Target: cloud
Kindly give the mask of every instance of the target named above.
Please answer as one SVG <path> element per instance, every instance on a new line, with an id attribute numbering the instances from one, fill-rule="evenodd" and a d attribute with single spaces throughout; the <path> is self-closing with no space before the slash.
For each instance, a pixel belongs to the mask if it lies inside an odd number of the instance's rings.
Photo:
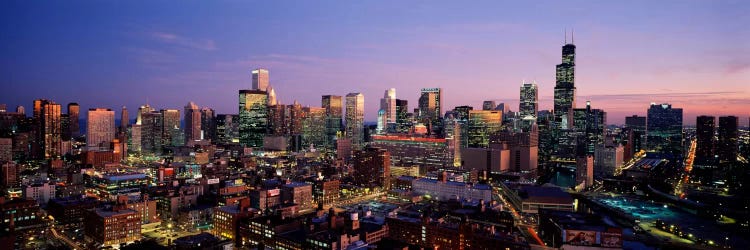
<path id="1" fill-rule="evenodd" d="M 214 41 L 210 39 L 195 39 L 181 36 L 173 33 L 161 32 L 151 32 L 149 34 L 151 38 L 162 43 L 175 45 L 187 48 L 210 51 L 212 50 L 216 50 L 217 48 Z"/>

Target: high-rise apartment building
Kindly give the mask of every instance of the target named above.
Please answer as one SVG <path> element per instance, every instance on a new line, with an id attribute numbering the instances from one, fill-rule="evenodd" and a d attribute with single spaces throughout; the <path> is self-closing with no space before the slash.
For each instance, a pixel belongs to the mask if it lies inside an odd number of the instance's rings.
<path id="1" fill-rule="evenodd" d="M 109 149 L 110 144 L 115 137 L 116 132 L 115 127 L 115 113 L 112 109 L 96 108 L 88 109 L 87 116 L 87 132 L 86 136 L 88 149 L 92 151 Z"/>
<path id="2" fill-rule="evenodd" d="M 351 142 L 353 149 L 358 149 L 363 146 L 364 140 L 364 95 L 360 93 L 349 93 L 346 97 L 346 137 L 351 138 Z"/>
<path id="3" fill-rule="evenodd" d="M 268 97 L 267 92 L 259 90 L 239 90 L 239 128 L 240 144 L 244 146 L 258 148 L 263 147 L 263 139 L 267 133 L 268 125 L 268 112 L 267 101 Z"/>
<path id="4" fill-rule="evenodd" d="M 43 100 L 39 104 L 39 129 L 40 133 L 37 139 L 42 145 L 41 149 L 43 159 L 51 159 L 59 157 L 62 155 L 61 105 L 51 101 Z M 35 112 L 37 104 L 35 100 Z"/>

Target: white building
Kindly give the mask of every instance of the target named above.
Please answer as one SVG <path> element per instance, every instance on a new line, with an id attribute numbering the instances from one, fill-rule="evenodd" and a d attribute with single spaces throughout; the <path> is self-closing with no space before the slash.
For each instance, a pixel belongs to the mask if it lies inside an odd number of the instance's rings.
<path id="1" fill-rule="evenodd" d="M 457 199 L 462 200 L 472 200 L 476 201 L 481 200 L 488 201 L 492 201 L 492 190 L 490 186 L 482 184 L 475 184 L 451 181 L 445 181 L 423 178 L 415 178 L 412 183 L 412 188 L 413 192 L 422 195 L 428 196 L 432 199 L 443 200 Z"/>
<path id="2" fill-rule="evenodd" d="M 37 183 L 26 186 L 23 190 L 23 195 L 28 199 L 32 199 L 37 201 L 41 205 L 46 204 L 51 198 L 55 198 L 56 192 L 55 185 L 46 182 L 44 183 Z"/>

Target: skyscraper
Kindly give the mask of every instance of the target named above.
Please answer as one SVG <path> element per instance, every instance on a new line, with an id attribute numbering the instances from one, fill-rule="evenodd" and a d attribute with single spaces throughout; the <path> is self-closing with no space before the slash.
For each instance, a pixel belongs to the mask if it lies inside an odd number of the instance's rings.
<path id="1" fill-rule="evenodd" d="M 189 102 L 184 108 L 185 114 L 184 112 L 185 130 L 184 129 L 185 137 L 185 143 L 197 140 L 201 140 L 201 117 L 200 108 L 194 102 Z"/>
<path id="2" fill-rule="evenodd" d="M 738 152 L 739 148 L 738 139 L 739 134 L 738 133 L 739 122 L 738 117 L 734 116 L 723 116 L 719 117 L 718 140 L 717 150 L 718 157 L 720 162 L 733 162 L 737 161 Z"/>
<path id="3" fill-rule="evenodd" d="M 213 109 L 206 107 L 200 109 L 201 119 L 201 125 L 202 139 L 204 140 L 209 139 L 215 142 L 216 138 L 215 112 Z"/>
<path id="4" fill-rule="evenodd" d="M 667 103 L 661 104 L 652 103 L 648 111 L 647 116 L 648 150 L 652 152 L 659 152 L 669 154 L 676 159 L 680 159 L 682 155 L 682 128 L 683 122 L 682 117 L 683 113 L 681 108 L 672 108 L 672 105 Z"/>
<path id="5" fill-rule="evenodd" d="M 535 121 L 537 116 L 538 110 L 538 88 L 536 82 L 529 83 L 523 82 L 520 88 L 520 97 L 519 110 L 521 118 L 532 117 Z"/>
<path id="6" fill-rule="evenodd" d="M 39 99 L 34 101 L 34 116 L 37 126 L 37 131 L 35 141 L 37 143 L 35 152 L 39 158 L 46 159 L 56 158 L 60 156 L 62 151 L 61 114 L 61 105 L 57 104 L 52 101 Z"/>
<path id="7" fill-rule="evenodd" d="M 89 150 L 104 150 L 109 149 L 110 144 L 115 137 L 116 132 L 115 127 L 115 113 L 112 109 L 96 108 L 88 109 L 87 116 L 87 132 L 86 136 L 87 142 L 87 146 Z"/>
<path id="8" fill-rule="evenodd" d="M 280 103 L 278 103 L 275 91 L 272 86 L 269 85 L 267 90 L 266 90 L 268 93 L 268 106 L 276 105 Z"/>
<path id="9" fill-rule="evenodd" d="M 263 146 L 263 139 L 267 133 L 268 125 L 268 109 L 267 105 L 268 101 L 268 96 L 267 92 L 259 90 L 239 90 L 239 128 L 240 144 L 244 146 L 258 148 Z"/>
<path id="10" fill-rule="evenodd" d="M 715 146 L 714 137 L 716 130 L 716 126 L 715 117 L 711 116 L 698 116 L 696 120 L 696 134 L 697 146 L 695 155 L 697 159 L 702 160 L 710 160 L 714 158 L 715 154 Z"/>
<path id="11" fill-rule="evenodd" d="M 346 95 L 346 133 L 348 138 L 351 138 L 351 142 L 353 149 L 360 149 L 364 142 L 364 95 L 360 93 L 350 93 Z"/>
<path id="12" fill-rule="evenodd" d="M 406 100 L 397 99 L 396 102 L 396 133 L 408 133 L 411 126 L 411 122 L 409 118 L 408 101 Z"/>
<path id="13" fill-rule="evenodd" d="M 162 138 L 163 134 L 163 116 L 161 112 L 151 110 L 151 111 L 140 113 L 141 117 L 140 132 L 141 137 L 140 141 L 141 143 L 141 151 L 148 153 L 157 154 L 161 154 L 163 146 L 163 142 Z M 150 109 L 150 107 L 147 109 L 143 109 L 144 111 Z M 138 133 L 135 131 L 134 135 Z"/>
<path id="14" fill-rule="evenodd" d="M 143 114 L 148 113 L 154 111 L 154 109 L 147 104 L 139 107 L 138 112 L 136 119 L 136 124 L 139 125 L 143 124 Z"/>
<path id="15" fill-rule="evenodd" d="M 647 118 L 642 116 L 633 115 L 625 118 L 625 126 L 631 130 L 633 134 L 633 138 L 632 142 L 632 145 L 630 155 L 632 155 L 638 152 L 647 148 Z"/>
<path id="16" fill-rule="evenodd" d="M 576 92 L 575 81 L 575 52 L 576 46 L 571 43 L 569 44 L 565 44 L 562 48 L 562 63 L 556 66 L 556 85 L 554 89 L 554 105 L 555 121 L 559 128 L 566 128 L 570 125 L 572 117 L 571 111 L 575 108 L 575 96 Z"/>
<path id="17" fill-rule="evenodd" d="M 322 106 L 326 111 L 326 122 L 325 120 L 326 140 L 325 147 L 331 149 L 335 148 L 335 143 L 336 137 L 338 132 L 342 130 L 342 119 L 343 115 L 342 106 L 342 97 L 333 95 L 323 95 L 322 98 Z"/>
<path id="18" fill-rule="evenodd" d="M 216 129 L 216 141 L 219 143 L 231 143 L 239 138 L 238 130 L 239 124 L 239 119 L 238 115 L 222 114 L 218 114 L 215 119 Z"/>
<path id="19" fill-rule="evenodd" d="M 303 116 L 301 120 L 302 126 L 302 143 L 304 147 L 310 147 L 311 145 L 316 148 L 323 146 L 326 142 L 326 108 L 308 107 L 303 107 Z"/>
<path id="20" fill-rule="evenodd" d="M 69 132 L 71 136 L 71 137 L 75 138 L 80 136 L 80 129 L 79 120 L 80 106 L 76 103 L 69 103 L 67 107 L 69 122 Z"/>
<path id="21" fill-rule="evenodd" d="M 586 143 L 586 154 L 593 155 L 595 152 L 595 146 L 599 144 L 604 144 L 604 139 L 606 131 L 606 112 L 600 109 L 592 109 L 589 100 L 586 103 L 586 108 L 582 109 L 573 109 L 573 128 L 577 133 L 575 134 L 583 136 L 583 143 Z M 570 138 L 571 141 L 578 141 L 574 138 Z"/>
<path id="22" fill-rule="evenodd" d="M 435 132 L 440 131 L 440 122 L 442 118 L 442 88 L 422 88 L 420 97 L 418 105 L 419 110 L 418 119 L 426 125 L 433 127 L 430 132 L 434 133 Z"/>
<path id="23" fill-rule="evenodd" d="M 162 126 L 162 145 L 181 146 L 174 143 L 174 142 L 183 141 L 179 140 L 182 135 L 178 134 L 180 131 L 180 111 L 176 109 L 162 109 L 160 111 L 163 119 Z M 187 119 L 186 122 L 187 125 Z"/>
<path id="24" fill-rule="evenodd" d="M 252 71 L 252 89 L 255 90 L 264 91 L 264 92 L 268 90 L 269 84 L 269 71 L 266 69 L 260 68 Z"/>
<path id="25" fill-rule="evenodd" d="M 468 147 L 473 148 L 486 148 L 489 146 L 490 136 L 500 132 L 502 124 L 502 113 L 499 111 L 477 110 L 469 110 L 468 119 Z"/>
<path id="26" fill-rule="evenodd" d="M 482 110 L 495 110 L 496 108 L 496 102 L 494 101 L 484 101 Z"/>
<path id="27" fill-rule="evenodd" d="M 377 123 L 382 125 L 377 128 L 380 132 L 385 131 L 389 124 L 395 124 L 397 119 L 397 115 L 396 106 L 397 108 L 396 89 L 392 88 L 385 91 L 384 96 L 380 101 L 380 108 L 383 112 L 382 122 L 380 119 Z"/>
<path id="28" fill-rule="evenodd" d="M 123 106 L 121 112 L 120 133 L 126 133 L 129 123 L 129 115 L 126 106 Z"/>

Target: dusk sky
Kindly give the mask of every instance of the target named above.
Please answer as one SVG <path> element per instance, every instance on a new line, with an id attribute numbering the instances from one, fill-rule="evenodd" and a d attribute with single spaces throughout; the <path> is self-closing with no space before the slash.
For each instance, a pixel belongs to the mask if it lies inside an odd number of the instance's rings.
<path id="1" fill-rule="evenodd" d="M 271 82 L 281 102 L 289 105 L 295 100 L 306 106 L 321 106 L 321 95 L 360 92 L 365 95 L 366 121 L 375 121 L 380 99 L 387 88 L 396 88 L 398 98 L 409 100 L 410 110 L 416 106 L 420 87 L 443 87 L 446 111 L 462 104 L 481 108 L 483 99 L 504 102 L 517 111 L 521 80 L 536 80 L 539 86 L 541 109 L 551 109 L 556 64 L 560 63 L 564 29 L 575 29 L 577 106 L 581 107 L 590 99 L 594 108 L 601 108 L 608 112 L 608 124 L 621 124 L 626 115 L 645 114 L 650 102 L 668 102 L 685 110 L 685 124 L 694 124 L 696 115 L 738 115 L 742 125 L 747 125 L 750 105 L 750 1 L 555 1 L 218 1 L 1 1 L 0 9 L 0 103 L 6 103 L 10 110 L 21 104 L 30 112 L 33 99 L 44 98 L 63 104 L 78 102 L 83 108 L 104 107 L 119 110 L 124 104 L 132 112 L 145 102 L 156 108 L 183 108 L 189 101 L 216 109 L 217 113 L 238 113 L 237 91 L 251 88 L 250 70 L 260 67 L 269 69 Z"/>

